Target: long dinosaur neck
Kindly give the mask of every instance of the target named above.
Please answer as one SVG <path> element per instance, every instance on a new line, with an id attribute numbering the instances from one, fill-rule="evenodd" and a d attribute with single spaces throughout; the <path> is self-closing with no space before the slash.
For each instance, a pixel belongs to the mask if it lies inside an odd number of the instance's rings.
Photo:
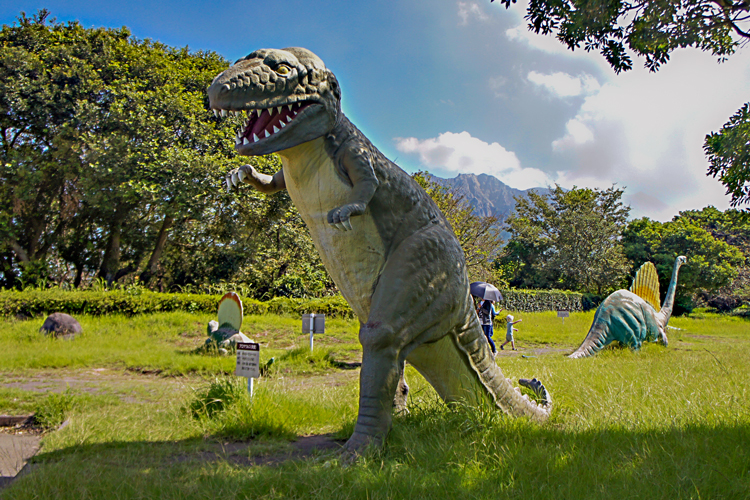
<path id="1" fill-rule="evenodd" d="M 679 269 L 682 263 L 681 259 L 678 257 L 675 262 L 671 279 L 668 290 L 661 308 L 660 313 L 664 319 L 664 327 L 671 316 L 673 307 L 674 300 Z"/>

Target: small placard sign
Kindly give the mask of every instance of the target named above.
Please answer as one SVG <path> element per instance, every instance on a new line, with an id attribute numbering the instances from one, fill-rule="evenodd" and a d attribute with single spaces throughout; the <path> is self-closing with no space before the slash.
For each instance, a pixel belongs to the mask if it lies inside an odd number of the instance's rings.
<path id="1" fill-rule="evenodd" d="M 302 333 L 306 333 L 323 334 L 325 331 L 325 314 L 303 314 L 302 319 Z"/>
<path id="2" fill-rule="evenodd" d="M 570 316 L 570 315 L 569 311 L 565 310 L 558 310 L 557 313 L 557 317 L 561 318 L 565 318 Z"/>
<path id="3" fill-rule="evenodd" d="M 237 351 L 237 358 L 235 375 L 250 378 L 260 378 L 259 365 L 259 343 L 236 343 Z"/>

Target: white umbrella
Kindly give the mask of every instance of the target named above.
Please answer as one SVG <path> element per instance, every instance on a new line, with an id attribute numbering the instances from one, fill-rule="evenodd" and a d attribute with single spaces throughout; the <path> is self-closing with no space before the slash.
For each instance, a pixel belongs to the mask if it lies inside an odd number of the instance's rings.
<path id="1" fill-rule="evenodd" d="M 475 282 L 470 284 L 470 292 L 472 295 L 485 300 L 491 300 L 495 302 L 498 302 L 502 300 L 502 296 L 499 290 L 494 286 L 488 283 L 482 282 Z"/>

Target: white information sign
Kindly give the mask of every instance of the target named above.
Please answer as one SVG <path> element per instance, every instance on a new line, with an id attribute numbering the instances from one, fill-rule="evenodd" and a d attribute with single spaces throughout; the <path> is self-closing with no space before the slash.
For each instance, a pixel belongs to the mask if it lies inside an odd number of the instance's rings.
<path id="1" fill-rule="evenodd" d="M 237 343 L 236 348 L 237 358 L 235 375 L 250 378 L 260 378 L 259 365 L 259 343 Z"/>
<path id="2" fill-rule="evenodd" d="M 565 310 L 558 310 L 557 313 L 557 317 L 561 318 L 565 318 L 570 316 L 570 315 L 569 311 Z"/>

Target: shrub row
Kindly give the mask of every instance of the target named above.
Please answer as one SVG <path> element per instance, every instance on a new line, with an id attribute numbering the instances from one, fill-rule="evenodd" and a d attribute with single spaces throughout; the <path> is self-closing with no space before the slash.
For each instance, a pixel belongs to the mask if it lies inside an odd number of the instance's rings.
<path id="1" fill-rule="evenodd" d="M 178 311 L 215 313 L 221 295 L 157 293 L 145 290 L 134 293 L 126 291 L 67 291 L 53 289 L 49 290 L 0 291 L 0 316 L 38 316 L 56 312 L 97 315 L 118 314 L 131 315 L 149 313 Z M 278 298 L 263 302 L 243 297 L 244 314 L 273 314 L 298 316 L 308 312 L 323 313 L 330 317 L 354 318 L 354 313 L 341 295 L 318 299 Z M 558 310 L 581 311 L 583 307 L 581 294 L 560 291 L 504 290 L 502 307 L 509 310 L 528 312 Z"/>
<path id="2" fill-rule="evenodd" d="M 57 312 L 98 315 L 117 314 L 131 315 L 149 313 L 179 311 L 216 313 L 221 295 L 183 294 L 160 293 L 147 291 L 132 294 L 124 291 L 66 291 L 52 290 L 0 291 L 0 316 L 38 316 Z M 242 298 L 245 314 L 264 314 L 299 315 L 309 312 L 324 313 L 331 317 L 351 318 L 355 315 L 341 296 L 318 299 L 301 299 L 279 298 L 264 302 L 249 298 Z"/>
<path id="3" fill-rule="evenodd" d="M 583 295 L 579 293 L 554 290 L 500 290 L 503 297 L 501 305 L 504 309 L 513 311 L 528 312 L 557 311 L 555 310 L 580 311 L 584 310 Z"/>

